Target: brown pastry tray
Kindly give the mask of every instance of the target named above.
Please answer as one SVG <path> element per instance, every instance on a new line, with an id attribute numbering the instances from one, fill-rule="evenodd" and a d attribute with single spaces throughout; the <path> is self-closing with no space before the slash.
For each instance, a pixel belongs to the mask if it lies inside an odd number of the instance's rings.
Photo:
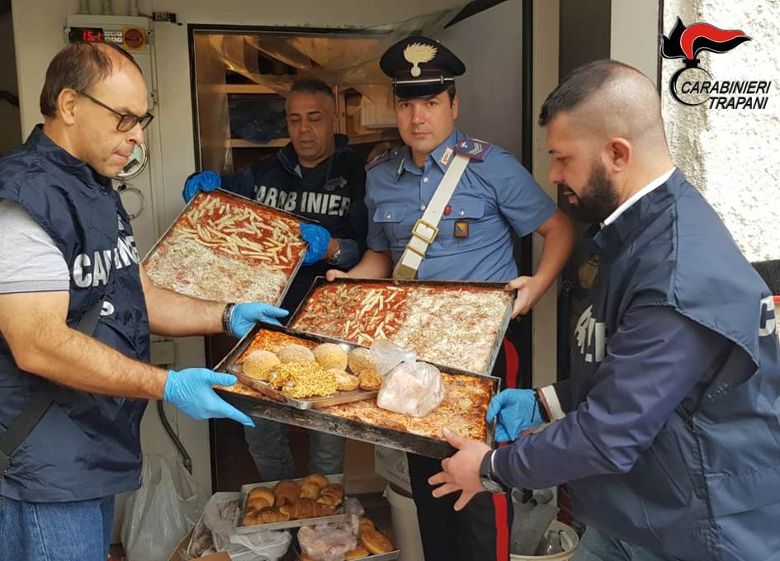
<path id="1" fill-rule="evenodd" d="M 343 502 L 339 509 L 339 513 L 330 516 L 307 518 L 273 523 L 249 525 L 245 526 L 241 524 L 246 513 L 246 500 L 248 495 L 251 490 L 257 487 L 266 487 L 271 488 L 280 481 L 272 481 L 242 485 L 240 492 L 240 508 L 235 530 L 237 534 L 253 533 L 258 531 L 279 530 L 323 523 L 338 523 L 347 519 L 348 515 L 343 513 Z M 329 483 L 335 483 L 343 486 L 343 474 L 325 475 Z M 300 482 L 304 479 L 292 479 L 292 481 Z"/>

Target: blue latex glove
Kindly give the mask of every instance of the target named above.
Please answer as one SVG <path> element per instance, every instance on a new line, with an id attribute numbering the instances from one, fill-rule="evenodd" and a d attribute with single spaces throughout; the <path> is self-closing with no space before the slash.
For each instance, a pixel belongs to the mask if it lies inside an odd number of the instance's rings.
<path id="1" fill-rule="evenodd" d="M 231 333 L 234 337 L 241 338 L 253 328 L 256 322 L 262 322 L 274 325 L 281 325 L 277 318 L 282 318 L 288 315 L 288 311 L 268 304 L 260 303 L 244 303 L 240 304 L 236 304 L 232 311 L 230 321 Z"/>
<path id="2" fill-rule="evenodd" d="M 236 421 L 244 425 L 254 427 L 252 419 L 219 397 L 212 388 L 213 385 L 233 386 L 238 379 L 234 376 L 229 374 L 217 373 L 211 370 L 203 368 L 191 368 L 179 371 L 170 370 L 165 384 L 163 397 L 164 401 L 171 403 L 189 416 L 196 420 L 202 420 L 212 418 L 228 418 Z"/>
<path id="3" fill-rule="evenodd" d="M 308 246 L 302 265 L 312 265 L 323 259 L 326 254 L 329 242 L 331 238 L 330 233 L 323 227 L 318 225 L 303 223 L 300 228 L 301 237 L 307 242 Z"/>
<path id="4" fill-rule="evenodd" d="M 501 392 L 490 401 L 486 418 L 489 423 L 497 418 L 495 433 L 495 440 L 499 442 L 512 441 L 516 440 L 522 431 L 542 424 L 542 420 L 537 399 L 534 391 L 527 389 L 508 389 Z"/>
<path id="5" fill-rule="evenodd" d="M 217 172 L 211 171 L 203 171 L 205 172 L 196 173 L 187 178 L 182 193 L 183 198 L 185 202 L 189 202 L 198 192 L 211 192 L 222 186 L 222 178 Z"/>

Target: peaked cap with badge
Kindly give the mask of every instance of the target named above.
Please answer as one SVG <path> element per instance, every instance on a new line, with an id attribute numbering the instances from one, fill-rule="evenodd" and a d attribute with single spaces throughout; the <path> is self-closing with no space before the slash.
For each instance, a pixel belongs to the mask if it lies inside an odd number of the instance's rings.
<path id="1" fill-rule="evenodd" d="M 465 73 L 465 65 L 454 53 L 438 42 L 423 36 L 415 35 L 406 38 L 394 44 L 383 54 L 379 62 L 381 70 L 393 80 L 393 88 L 396 96 L 403 99 L 410 99 L 435 96 L 454 83 L 455 77 Z"/>

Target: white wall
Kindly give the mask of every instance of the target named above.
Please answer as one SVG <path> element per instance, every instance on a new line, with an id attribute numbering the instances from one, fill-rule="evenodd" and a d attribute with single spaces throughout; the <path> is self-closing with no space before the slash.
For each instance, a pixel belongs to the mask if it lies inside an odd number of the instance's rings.
<path id="1" fill-rule="evenodd" d="M 677 60 L 664 61 L 662 82 L 663 112 L 674 159 L 720 215 L 746 257 L 752 261 L 780 259 L 780 133 L 780 91 L 777 86 L 780 75 L 780 3 L 753 0 L 737 3 L 722 0 L 694 1 L 667 0 L 664 5 L 664 34 L 670 33 L 678 15 L 687 26 L 700 20 L 721 28 L 742 30 L 753 39 L 725 54 L 706 53 L 701 56 L 701 67 L 707 69 L 715 80 L 773 80 L 768 107 L 759 110 L 710 109 L 704 106 L 690 107 L 677 103 L 669 93 L 668 86 L 670 77 L 682 64 Z"/>

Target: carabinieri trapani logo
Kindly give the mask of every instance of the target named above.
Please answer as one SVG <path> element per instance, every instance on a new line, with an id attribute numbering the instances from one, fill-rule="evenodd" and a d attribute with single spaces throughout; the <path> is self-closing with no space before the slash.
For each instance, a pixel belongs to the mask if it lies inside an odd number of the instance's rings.
<path id="1" fill-rule="evenodd" d="M 771 80 L 714 80 L 708 71 L 700 67 L 699 52 L 710 51 L 716 53 L 725 53 L 752 39 L 742 31 L 721 29 L 708 23 L 698 22 L 686 27 L 679 17 L 670 35 L 661 37 L 661 55 L 668 59 L 683 59 L 683 67 L 676 71 L 670 80 L 670 91 L 675 100 L 685 105 L 694 106 L 709 101 L 708 107 L 714 109 L 762 109 L 766 107 Z"/>

